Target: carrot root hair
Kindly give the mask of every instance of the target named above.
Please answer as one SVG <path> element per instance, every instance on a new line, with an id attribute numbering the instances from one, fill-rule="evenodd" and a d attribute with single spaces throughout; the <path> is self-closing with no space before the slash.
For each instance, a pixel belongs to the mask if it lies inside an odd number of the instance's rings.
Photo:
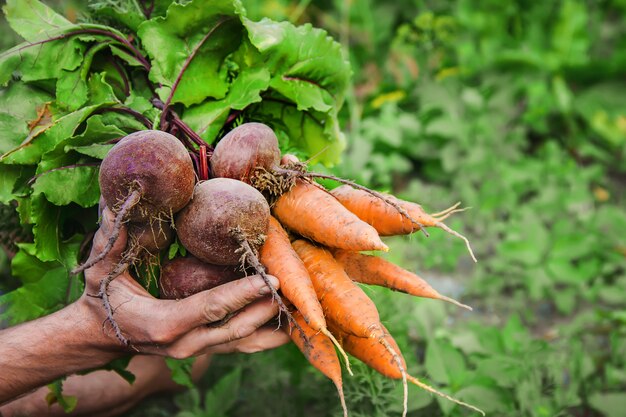
<path id="1" fill-rule="evenodd" d="M 378 340 L 386 349 L 392 356 L 398 367 L 402 375 L 403 393 L 403 412 L 402 417 L 406 417 L 408 410 L 408 386 L 407 382 L 408 376 L 399 354 L 395 350 L 388 341 L 383 338 L 385 337 L 379 337 Z"/>
<path id="2" fill-rule="evenodd" d="M 446 296 L 440 295 L 439 299 L 443 301 L 445 301 L 455 305 L 459 307 L 464 308 L 470 311 L 473 311 L 473 308 L 471 306 L 461 303 L 458 301 L 452 298 Z"/>
<path id="3" fill-rule="evenodd" d="M 478 408 L 469 404 L 456 399 L 435 389 L 428 385 L 422 382 L 418 379 L 408 374 L 407 378 L 410 382 L 419 387 L 427 391 L 437 395 L 441 397 L 451 401 L 459 405 L 466 407 L 479 413 L 485 416 L 485 412 Z"/>
<path id="4" fill-rule="evenodd" d="M 348 417 L 348 411 L 342 386 L 336 382 L 335 383 L 340 400 L 343 411 L 343 417 Z"/>
<path id="5" fill-rule="evenodd" d="M 345 362 L 346 368 L 350 376 L 354 375 L 351 369 L 348 356 L 340 344 L 331 332 L 326 328 L 322 328 L 321 333 L 327 336 L 337 348 L 342 356 Z"/>
<path id="6" fill-rule="evenodd" d="M 448 233 L 461 239 L 465 242 L 468 251 L 474 262 L 478 262 L 474 254 L 468 239 L 464 236 L 450 228 L 446 225 L 440 221 L 439 220 L 436 224 L 435 222 L 435 227 L 437 227 L 447 232 Z"/>
<path id="7" fill-rule="evenodd" d="M 443 214 L 444 215 L 439 214 L 438 216 L 433 216 L 435 220 L 436 221 L 440 222 L 446 219 L 452 215 L 458 213 L 471 209 L 471 207 L 466 207 L 459 209 L 455 209 Z"/>
<path id="8" fill-rule="evenodd" d="M 461 203 L 462 202 L 457 202 L 452 206 L 439 212 L 429 214 L 433 217 L 437 217 L 440 216 L 445 215 L 450 212 L 456 209 Z"/>

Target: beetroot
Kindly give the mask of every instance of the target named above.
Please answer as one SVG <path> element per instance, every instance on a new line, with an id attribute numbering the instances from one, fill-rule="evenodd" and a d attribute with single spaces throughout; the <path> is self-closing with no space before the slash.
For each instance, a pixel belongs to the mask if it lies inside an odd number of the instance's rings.
<path id="1" fill-rule="evenodd" d="M 127 219 L 137 222 L 169 216 L 183 208 L 191 198 L 195 181 L 195 175 L 192 161 L 184 145 L 175 137 L 165 132 L 152 130 L 134 132 L 121 140 L 111 150 L 101 164 L 99 178 L 102 195 L 108 205 L 116 214 L 135 190 L 139 193 L 139 200 L 128 212 Z"/>
<path id="2" fill-rule="evenodd" d="M 131 223 L 128 227 L 129 237 L 132 247 L 139 251 L 146 252 L 153 255 L 168 247 L 173 240 L 174 234 L 170 221 L 163 220 L 159 220 L 148 223 Z"/>
<path id="3" fill-rule="evenodd" d="M 254 252 L 264 243 L 265 236 L 269 223 L 270 212 L 268 203 L 260 193 L 249 185 L 237 180 L 226 178 L 215 178 L 198 184 L 194 191 L 193 200 L 176 216 L 176 227 L 178 236 L 184 247 L 196 257 L 206 262 L 221 265 L 238 265 L 241 261 L 241 239 L 245 239 Z"/>
<path id="4" fill-rule="evenodd" d="M 106 246 L 100 254 L 74 269 L 71 273 L 76 274 L 94 265 L 106 256 L 116 241 L 123 223 L 128 220 L 135 222 L 152 223 L 156 221 L 171 219 L 172 215 L 184 207 L 191 198 L 195 181 L 195 174 L 191 158 L 183 144 L 174 136 L 161 131 L 147 130 L 133 133 L 120 140 L 109 152 L 100 166 L 99 181 L 103 201 L 116 215 L 114 227 Z"/>
<path id="5" fill-rule="evenodd" d="M 170 299 L 178 299 L 185 298 L 196 293 L 213 288 L 231 281 L 244 277 L 245 273 L 233 266 L 216 265 L 206 263 L 190 255 L 175 258 L 165 264 L 161 269 L 161 274 L 159 280 L 159 286 L 161 298 Z"/>
<path id="6" fill-rule="evenodd" d="M 279 165 L 281 156 L 276 135 L 271 128 L 261 123 L 250 122 L 240 125 L 224 136 L 216 146 L 211 159 L 211 167 L 214 177 L 220 177 L 231 178 L 250 183 L 259 168 L 271 172 Z"/>

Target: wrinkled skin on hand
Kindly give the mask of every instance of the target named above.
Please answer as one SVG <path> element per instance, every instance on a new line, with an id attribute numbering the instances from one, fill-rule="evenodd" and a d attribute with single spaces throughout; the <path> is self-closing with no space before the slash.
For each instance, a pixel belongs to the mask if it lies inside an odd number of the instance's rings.
<path id="1" fill-rule="evenodd" d="M 220 353 L 235 351 L 254 352 L 280 346 L 289 340 L 283 332 L 276 332 L 274 328 L 261 327 L 278 314 L 278 307 L 268 296 L 269 290 L 260 276 L 255 275 L 240 279 L 180 300 L 160 300 L 153 297 L 126 271 L 110 283 L 108 292 L 115 319 L 122 332 L 132 343 L 128 349 L 117 340 L 108 322 L 106 312 L 101 299 L 95 296 L 99 293 L 100 281 L 117 265 L 126 246 L 127 232 L 124 227 L 109 255 L 104 259 L 85 272 L 86 290 L 79 302 L 87 308 L 95 323 L 105 325 L 98 330 L 106 337 L 108 350 L 129 350 L 137 352 L 154 354 L 178 358 L 185 358 L 211 352 Z M 105 247 L 113 225 L 113 214 L 109 209 L 104 209 L 100 228 L 94 237 L 91 257 L 95 255 Z M 274 287 L 279 288 L 278 280 L 271 277 Z M 225 323 L 221 320 L 231 315 Z"/>

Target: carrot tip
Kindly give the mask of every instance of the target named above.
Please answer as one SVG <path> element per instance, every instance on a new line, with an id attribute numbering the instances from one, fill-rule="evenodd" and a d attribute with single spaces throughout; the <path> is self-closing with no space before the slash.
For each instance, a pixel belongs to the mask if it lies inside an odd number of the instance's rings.
<path id="1" fill-rule="evenodd" d="M 354 376 L 350 366 L 349 359 L 347 355 L 340 344 L 331 332 L 326 328 L 321 328 L 321 333 L 327 336 L 337 348 L 343 357 L 346 365 L 346 368 L 350 376 Z"/>
<path id="2" fill-rule="evenodd" d="M 418 379 L 408 374 L 407 376 L 408 381 L 427 391 L 449 400 L 459 405 L 463 406 L 480 413 L 484 416 L 486 415 L 484 411 L 476 407 L 469 404 L 456 399 L 435 389 L 428 385 L 422 382 Z"/>
<path id="3" fill-rule="evenodd" d="M 452 298 L 445 296 L 440 296 L 439 298 L 443 301 L 445 301 L 455 305 L 459 307 L 464 308 L 470 311 L 473 311 L 473 308 L 471 306 L 461 303 L 458 301 Z"/>
<path id="4" fill-rule="evenodd" d="M 464 240 L 465 243 L 469 253 L 474 262 L 478 262 L 474 254 L 468 239 L 464 236 L 448 227 L 448 226 L 441 222 L 436 222 L 435 226 L 463 240 Z"/>
<path id="5" fill-rule="evenodd" d="M 452 206 L 439 212 L 435 213 L 431 213 L 431 216 L 434 217 L 445 215 L 450 212 L 456 209 L 461 203 L 460 201 L 459 201 Z"/>

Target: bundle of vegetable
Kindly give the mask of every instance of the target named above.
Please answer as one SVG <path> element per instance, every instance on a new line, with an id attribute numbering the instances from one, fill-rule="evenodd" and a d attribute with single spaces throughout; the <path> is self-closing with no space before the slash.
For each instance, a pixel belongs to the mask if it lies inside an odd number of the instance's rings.
<path id="1" fill-rule="evenodd" d="M 375 305 L 353 280 L 390 286 L 394 290 L 454 302 L 404 270 L 401 278 L 390 280 L 389 271 L 400 272 L 376 257 L 374 262 L 358 251 L 388 251 L 380 236 L 410 233 L 432 225 L 454 233 L 441 221 L 458 210 L 456 206 L 430 217 L 418 206 L 341 179 L 308 171 L 305 165 L 293 160 L 281 164 L 281 149 L 326 164 L 336 163 L 345 143 L 336 119 L 351 72 L 338 44 L 319 29 L 269 21 L 251 22 L 238 0 L 171 2 L 94 2 L 90 21 L 72 23 L 36 0 L 9 0 L 4 10 L 11 27 L 27 41 L 0 55 L 0 128 L 5 136 L 0 145 L 0 202 L 18 213 L 25 240 L 18 244 L 11 271 L 24 284 L 0 298 L 6 309 L 1 318 L 14 324 L 45 315 L 79 298 L 83 283 L 69 276 L 99 261 L 105 254 L 80 267 L 95 227 L 99 197 L 116 215 L 116 231 L 127 222 L 131 238 L 122 261 L 102 280 L 100 294 L 110 322 L 122 343 L 132 343 L 115 324 L 114 308 L 108 303 L 107 284 L 132 265 L 138 278 L 155 273 L 161 263 L 160 289 L 146 281 L 153 294 L 176 299 L 241 276 L 247 267 L 267 278 L 266 271 L 280 279 L 282 295 L 272 288 L 273 296 L 288 320 L 292 338 L 311 362 L 336 384 L 346 414 L 339 363 L 333 344 L 349 363 L 344 349 L 367 362 L 371 355 L 387 358 L 393 369 L 374 369 L 404 382 L 406 414 L 406 380 L 427 387 L 407 374 L 400 350 L 381 323 Z M 347 185 L 329 193 L 312 179 L 329 177 Z M 115 243 L 115 232 L 107 248 Z M 215 149 L 211 144 L 222 136 Z"/>

